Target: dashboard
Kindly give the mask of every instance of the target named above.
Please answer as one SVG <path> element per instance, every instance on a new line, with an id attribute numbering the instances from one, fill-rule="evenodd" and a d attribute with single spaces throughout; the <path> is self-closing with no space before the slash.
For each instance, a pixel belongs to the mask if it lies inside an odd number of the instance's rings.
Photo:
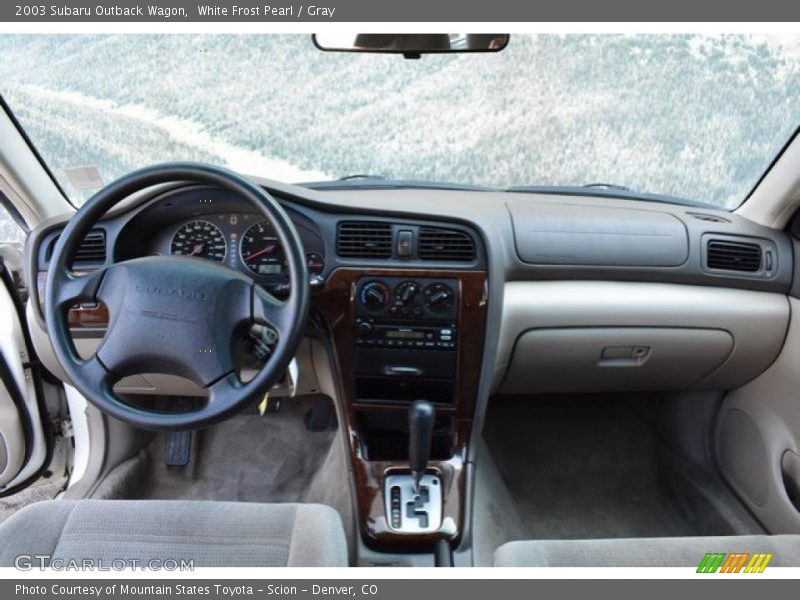
<path id="1" fill-rule="evenodd" d="M 609 347 L 652 348 L 647 364 L 662 373 L 688 371 L 681 366 L 695 355 L 681 349 L 695 346 L 714 358 L 697 377 L 668 379 L 689 387 L 701 384 L 709 371 L 724 375 L 706 383 L 724 389 L 752 377 L 774 358 L 785 333 L 787 294 L 792 294 L 796 252 L 790 235 L 754 224 L 727 211 L 660 203 L 575 195 L 380 188 L 320 190 L 254 179 L 276 198 L 292 221 L 303 244 L 312 287 L 319 293 L 311 308 L 319 310 L 330 295 L 345 286 L 350 300 L 367 310 L 364 314 L 352 314 L 354 346 L 418 347 L 420 339 L 395 336 L 438 336 L 456 322 L 455 315 L 442 318 L 429 309 L 442 298 L 458 298 L 465 273 L 485 276 L 473 294 L 488 307 L 486 336 L 477 337 L 462 329 L 458 335 L 488 354 L 486 386 L 517 393 L 564 387 L 569 382 L 603 380 L 609 389 L 620 389 L 620 383 L 606 375 L 624 370 L 600 369 Z M 97 224 L 76 256 L 75 269 L 86 270 L 147 255 L 186 255 L 216 261 L 247 275 L 279 297 L 289 291 L 283 252 L 270 223 L 250 206 L 226 191 L 176 182 L 131 198 Z M 41 302 L 51 252 L 67 217 L 44 222 L 30 237 L 26 249 L 27 276 L 32 283 L 34 318 L 45 336 Z M 71 324 L 78 337 L 100 339 L 108 316 L 100 307 L 80 306 L 71 311 Z M 554 382 L 535 376 L 523 355 L 551 358 L 551 373 L 574 374 Z M 763 311 L 761 326 L 748 331 L 741 325 L 744 315 Z M 580 370 L 574 364 L 577 348 L 586 355 Z M 692 332 L 707 327 L 700 344 Z M 561 347 L 574 349 L 561 356 L 552 351 Z M 638 361 L 622 357 L 617 362 L 635 365 Z M 646 382 L 662 385 L 649 374 Z M 397 325 L 392 319 L 414 321 Z M 343 315 L 330 315 L 331 323 Z"/>
<path id="2" fill-rule="evenodd" d="M 112 211 L 95 226 L 77 252 L 73 269 L 88 270 L 144 256 L 175 255 L 213 261 L 245 274 L 277 297 L 285 297 L 290 290 L 284 251 L 271 222 L 247 203 L 225 189 L 176 184 L 165 190 L 158 190 Z M 473 269 L 485 266 L 485 253 L 474 230 L 451 221 L 393 218 L 389 220 L 355 212 L 321 210 L 271 190 L 290 218 L 302 243 L 312 288 L 321 288 L 337 268 L 401 266 L 405 268 L 442 268 Z M 31 238 L 27 248 L 27 265 L 37 284 L 34 289 L 37 322 L 44 324 L 41 306 L 48 264 L 64 220 L 57 219 L 40 227 Z M 87 329 L 99 329 L 106 316 L 92 306 L 77 306 L 73 312 L 74 325 Z M 455 243 L 446 236 L 456 236 Z"/>

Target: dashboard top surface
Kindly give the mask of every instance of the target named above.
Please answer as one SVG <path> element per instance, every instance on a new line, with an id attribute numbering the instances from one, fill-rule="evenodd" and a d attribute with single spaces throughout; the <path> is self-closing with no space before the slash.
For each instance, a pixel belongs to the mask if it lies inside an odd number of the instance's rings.
<path id="1" fill-rule="evenodd" d="M 323 191 L 261 179 L 252 178 L 279 200 L 294 222 L 319 277 L 324 280 L 338 267 L 489 269 L 493 283 L 511 280 L 572 279 L 668 282 L 729 287 L 788 293 L 791 286 L 794 261 L 791 239 L 785 232 L 763 227 L 726 211 L 664 203 L 589 196 L 461 190 L 371 188 Z M 219 229 L 225 241 L 224 262 L 266 283 L 279 281 L 280 250 L 271 251 L 267 232 L 242 251 L 242 242 L 249 228 L 262 220 L 253 209 L 225 192 L 206 190 L 178 182 L 135 194 L 98 224 L 106 231 L 111 259 L 120 260 L 150 253 L 169 253 L 178 230 L 196 220 L 207 221 Z M 586 225 L 586 215 L 616 211 L 623 224 L 602 235 L 614 247 L 614 256 L 625 252 L 625 219 L 640 213 L 642 222 L 654 220 L 647 216 L 668 215 L 685 231 L 686 256 L 666 264 L 639 264 L 635 261 L 620 261 L 616 264 L 605 264 L 599 259 L 588 261 L 565 260 L 531 261 L 520 255 L 520 217 L 529 207 L 547 208 L 550 215 L 549 235 L 561 230 L 576 240 L 581 238 L 578 227 Z M 337 224 L 349 220 L 391 223 L 395 236 L 399 228 L 442 227 L 463 231 L 473 239 L 476 249 L 475 259 L 467 262 L 421 261 L 416 256 L 379 258 L 341 256 L 337 251 Z M 714 273 L 704 268 L 706 237 L 711 235 L 761 240 L 774 250 L 774 267 L 767 276 L 757 277 L 732 271 Z M 47 252 L 67 217 L 43 223 L 29 239 L 27 267 L 31 274 L 47 268 Z M 250 262 L 248 258 L 254 252 L 262 252 Z"/>

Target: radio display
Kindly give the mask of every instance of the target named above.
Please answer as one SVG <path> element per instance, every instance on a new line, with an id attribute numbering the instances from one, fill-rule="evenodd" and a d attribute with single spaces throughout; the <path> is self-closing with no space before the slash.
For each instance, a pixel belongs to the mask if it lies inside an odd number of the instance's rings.
<path id="1" fill-rule="evenodd" d="M 402 339 L 409 339 L 420 340 L 425 338 L 425 331 L 403 330 L 399 330 L 393 329 L 385 331 L 385 338 Z"/>

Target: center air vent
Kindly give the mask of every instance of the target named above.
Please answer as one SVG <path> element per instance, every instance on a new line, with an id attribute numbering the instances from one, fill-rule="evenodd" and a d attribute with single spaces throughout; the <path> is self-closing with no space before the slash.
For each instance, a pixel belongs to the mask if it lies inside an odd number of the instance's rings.
<path id="1" fill-rule="evenodd" d="M 475 255 L 474 243 L 470 236 L 463 232 L 455 230 L 428 228 L 419 228 L 418 256 L 422 260 L 463 261 L 471 261 Z"/>
<path id="2" fill-rule="evenodd" d="M 712 239 L 707 242 L 707 268 L 714 269 L 729 270 L 747 272 L 756 272 L 761 269 L 762 259 L 762 249 L 760 244 Z"/>
<path id="3" fill-rule="evenodd" d="M 339 223 L 337 229 L 337 253 L 343 257 L 366 258 L 390 258 L 392 254 L 392 229 L 389 223 L 374 221 L 350 221 Z"/>

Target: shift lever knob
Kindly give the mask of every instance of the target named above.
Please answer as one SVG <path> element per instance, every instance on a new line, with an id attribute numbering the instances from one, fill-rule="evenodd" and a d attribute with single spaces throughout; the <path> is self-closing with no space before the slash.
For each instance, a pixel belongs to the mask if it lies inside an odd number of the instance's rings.
<path id="1" fill-rule="evenodd" d="M 435 417 L 435 409 L 432 403 L 425 400 L 416 400 L 409 406 L 409 463 L 416 490 L 419 491 L 419 484 L 430 457 L 431 443 Z"/>

